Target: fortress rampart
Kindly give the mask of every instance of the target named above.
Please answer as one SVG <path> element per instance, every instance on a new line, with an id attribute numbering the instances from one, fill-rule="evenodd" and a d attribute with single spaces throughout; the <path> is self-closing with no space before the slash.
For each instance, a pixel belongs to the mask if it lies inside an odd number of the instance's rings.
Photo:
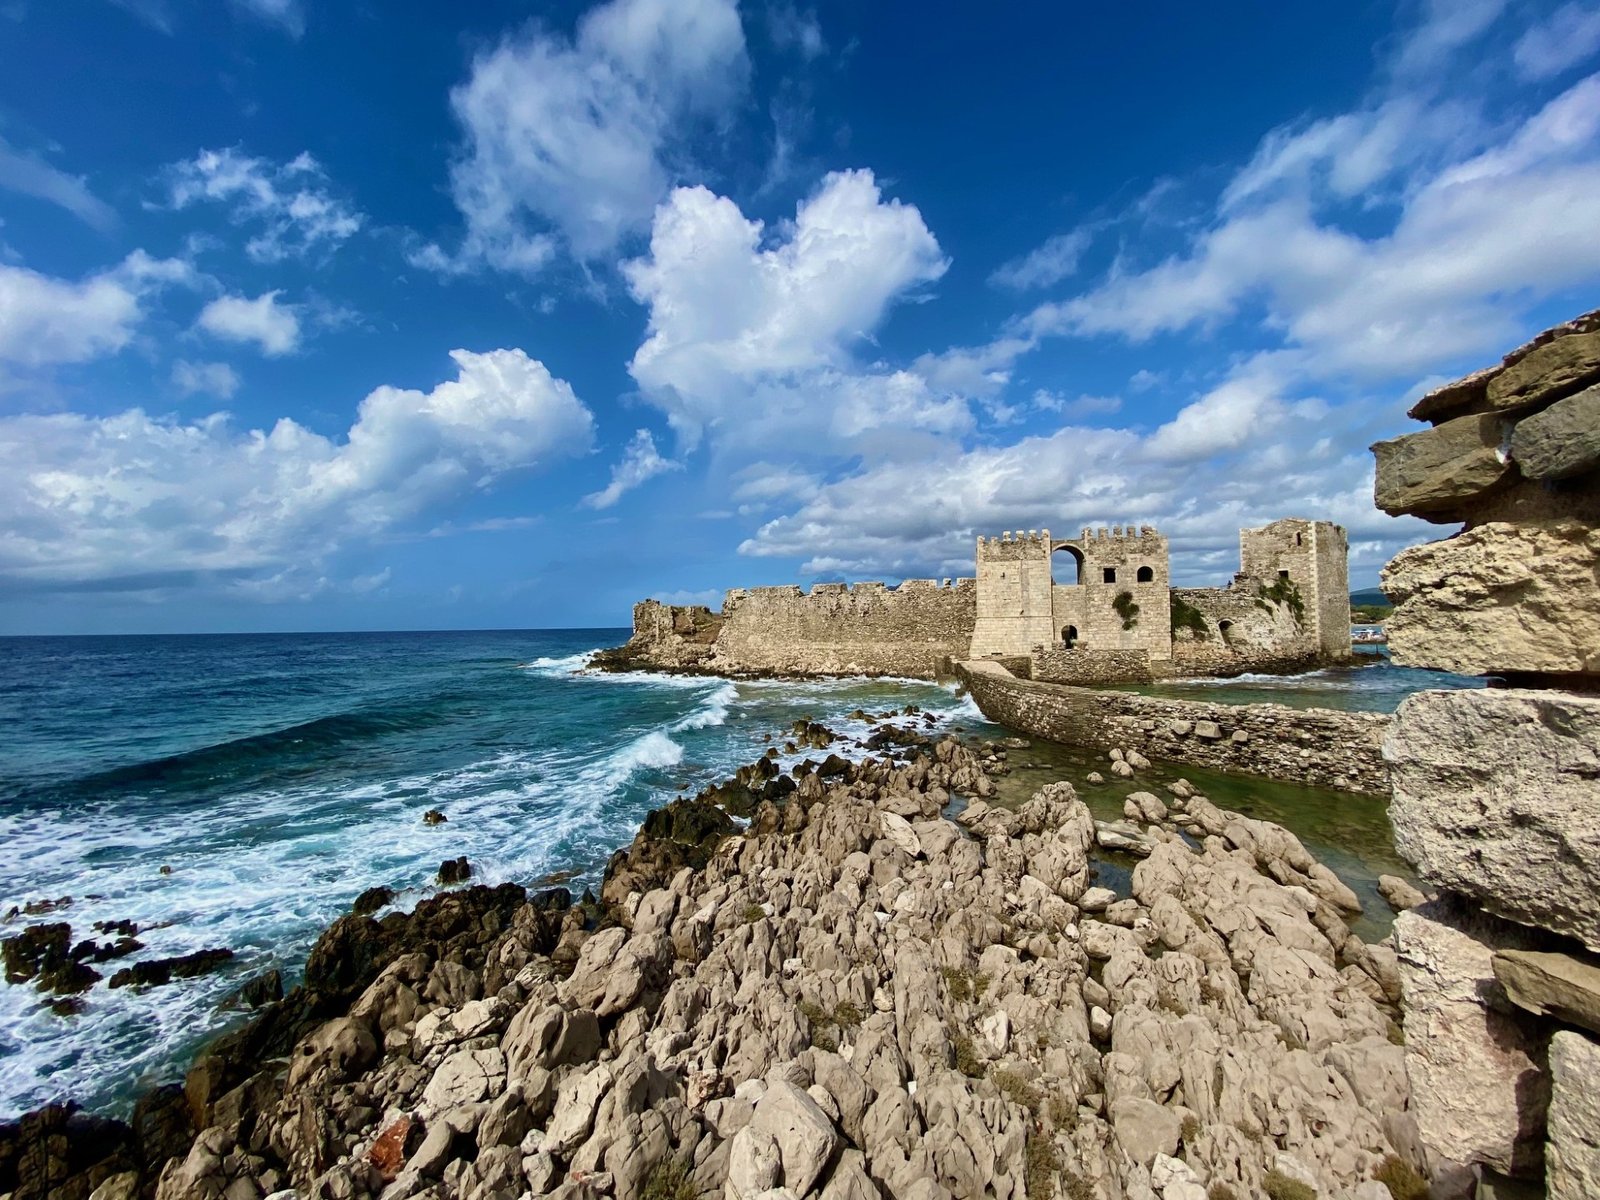
<path id="1" fill-rule="evenodd" d="M 612 669 L 647 668 L 726 674 L 834 675 L 867 674 L 934 678 L 956 660 L 1007 657 L 1030 658 L 1035 678 L 1085 684 L 1268 670 L 1297 670 L 1350 657 L 1345 530 L 1328 522 L 1290 518 L 1241 533 L 1240 571 L 1224 589 L 1171 589 L 1168 539 L 1147 524 L 1083 528 L 1077 538 L 1054 538 L 1048 529 L 1007 532 L 975 541 L 976 578 L 907 581 L 893 587 L 877 582 L 815 584 L 808 593 L 795 585 L 729 590 L 720 611 L 646 601 L 635 607 L 633 636 L 626 646 L 600 655 L 595 665 Z"/>

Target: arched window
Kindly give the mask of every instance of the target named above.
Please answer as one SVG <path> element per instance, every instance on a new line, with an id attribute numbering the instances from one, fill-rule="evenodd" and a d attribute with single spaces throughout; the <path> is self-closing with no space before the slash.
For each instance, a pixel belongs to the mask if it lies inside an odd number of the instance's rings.
<path id="1" fill-rule="evenodd" d="M 1116 568 L 1107 567 L 1103 569 L 1103 582 L 1109 584 L 1116 582 Z"/>
<path id="2" fill-rule="evenodd" d="M 1218 622 L 1218 629 L 1221 637 L 1224 643 L 1229 643 L 1231 639 L 1232 620 L 1224 619 Z"/>
<path id="3" fill-rule="evenodd" d="M 1073 625 L 1067 625 L 1062 632 L 1062 637 L 1065 648 L 1070 649 L 1074 648 L 1078 641 L 1079 636 L 1077 627 Z"/>
<path id="4" fill-rule="evenodd" d="M 1153 582 L 1154 576 L 1153 568 L 1147 565 L 1138 568 L 1136 575 L 1136 581 L 1140 583 L 1146 583 Z"/>
<path id="5" fill-rule="evenodd" d="M 1053 582 L 1068 585 L 1077 585 L 1083 582 L 1083 575 L 1084 561 L 1082 553 L 1076 548 L 1071 546 L 1061 546 L 1054 554 L 1066 554 L 1072 562 L 1071 579 L 1059 578 L 1053 578 Z M 1054 577 L 1055 559 L 1053 555 L 1052 560 L 1052 573 Z"/>

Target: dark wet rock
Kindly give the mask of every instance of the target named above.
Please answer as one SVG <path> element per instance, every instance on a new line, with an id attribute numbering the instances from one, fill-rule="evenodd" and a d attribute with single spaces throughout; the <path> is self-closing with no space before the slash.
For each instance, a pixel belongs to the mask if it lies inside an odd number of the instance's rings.
<path id="1" fill-rule="evenodd" d="M 836 754 L 830 754 L 816 770 L 816 774 L 822 778 L 832 778 L 845 775 L 849 772 L 851 764 L 848 760 Z"/>
<path id="2" fill-rule="evenodd" d="M 7 981 L 13 983 L 27 983 L 51 967 L 69 961 L 69 950 L 71 943 L 71 927 L 66 921 L 31 926 L 14 936 L 0 941 L 0 956 L 3 960 Z"/>
<path id="3" fill-rule="evenodd" d="M 448 819 L 446 815 L 442 811 L 435 809 L 430 809 L 425 812 L 422 819 L 425 825 L 434 826 L 447 823 Z"/>
<path id="4" fill-rule="evenodd" d="M 0 1123 L 0 1194 L 8 1194 L 15 1200 L 86 1200 L 95 1187 L 111 1176 L 136 1169 L 134 1143 L 130 1127 L 118 1122 L 88 1115 L 70 1104 L 53 1104 L 27 1114 L 16 1121 Z"/>
<path id="5" fill-rule="evenodd" d="M 168 984 L 175 978 L 190 978 L 211 972 L 234 957 L 234 952 L 227 948 L 209 948 L 183 955 L 135 963 L 116 972 L 111 978 L 109 986 L 115 988 L 126 986 L 148 987 Z"/>
<path id="6" fill-rule="evenodd" d="M 139 1162 L 151 1173 L 158 1173 L 168 1159 L 186 1154 L 197 1132 L 183 1088 L 175 1083 L 151 1089 L 136 1102 L 131 1118 L 132 1132 Z"/>
<path id="7" fill-rule="evenodd" d="M 139 926 L 131 920 L 124 919 L 113 921 L 95 921 L 92 927 L 94 931 L 103 935 L 132 938 L 138 934 Z"/>
<path id="8" fill-rule="evenodd" d="M 633 891 L 644 892 L 667 885 L 682 867 L 703 868 L 722 841 L 739 829 L 725 810 L 707 798 L 711 790 L 691 800 L 679 799 L 648 814 L 632 844 L 616 852 L 607 864 L 600 899 L 609 906 L 620 901 Z"/>
<path id="9" fill-rule="evenodd" d="M 440 864 L 437 876 L 438 882 L 442 885 L 449 885 L 464 882 L 471 877 L 473 872 L 471 865 L 466 857 L 461 856 L 451 860 L 446 860 Z"/>
<path id="10" fill-rule="evenodd" d="M 918 731 L 887 724 L 877 728 L 864 744 L 868 749 L 883 750 L 893 747 L 921 747 L 929 745 L 932 740 L 929 736 Z"/>
<path id="11" fill-rule="evenodd" d="M 31 916 L 47 915 L 68 907 L 74 902 L 70 895 L 54 899 L 49 899 L 27 902 L 21 906 L 14 906 L 6 912 L 5 920 L 9 922 L 22 915 Z"/>
<path id="12" fill-rule="evenodd" d="M 381 886 L 375 886 L 365 890 L 358 895 L 352 906 L 352 911 L 359 915 L 366 915 L 375 912 L 391 903 L 396 894 L 392 888 Z"/>
<path id="13" fill-rule="evenodd" d="M 820 723 L 803 719 L 795 721 L 792 729 L 793 740 L 804 748 L 824 749 L 832 744 L 836 736 L 833 731 Z M 857 709 L 860 716 L 856 719 L 867 719 L 866 714 Z"/>
<path id="14" fill-rule="evenodd" d="M 281 971 L 277 968 L 271 968 L 251 978 L 223 1002 L 222 1008 L 258 1009 L 283 998 L 284 991 Z"/>
<path id="15" fill-rule="evenodd" d="M 97 942 L 93 939 L 85 939 L 73 947 L 70 956 L 76 962 L 86 962 L 102 963 L 126 956 L 145 948 L 144 944 L 131 936 L 124 936 L 113 942 Z"/>

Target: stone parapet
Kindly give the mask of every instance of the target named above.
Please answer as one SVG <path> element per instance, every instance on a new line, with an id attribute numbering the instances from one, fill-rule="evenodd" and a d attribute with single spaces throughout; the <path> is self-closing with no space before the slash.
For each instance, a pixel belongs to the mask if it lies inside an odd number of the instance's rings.
<path id="1" fill-rule="evenodd" d="M 985 717 L 1026 733 L 1062 743 L 1104 750 L 1136 750 L 1150 758 L 1373 795 L 1388 795 L 1388 778 L 1379 748 L 1390 718 L 1383 714 L 1292 708 L 1269 704 L 1232 705 L 1148 697 L 1136 693 L 1085 688 L 1020 679 L 992 660 L 957 663 L 957 672 Z"/>
<path id="2" fill-rule="evenodd" d="M 1153 679 L 1149 653 L 1144 650 L 1095 650 L 1091 649 L 1037 648 L 1032 654 L 1029 668 L 1032 679 L 1050 682 L 1072 684 L 1123 683 L 1150 683 Z"/>

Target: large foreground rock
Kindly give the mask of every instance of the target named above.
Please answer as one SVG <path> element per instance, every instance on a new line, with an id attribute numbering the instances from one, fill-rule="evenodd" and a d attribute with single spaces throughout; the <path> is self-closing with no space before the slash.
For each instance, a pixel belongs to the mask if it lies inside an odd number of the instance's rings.
<path id="1" fill-rule="evenodd" d="M 1498 916 L 1572 936 L 1600 951 L 1600 807 L 1595 801 L 1600 769 L 1600 698 L 1544 690 L 1490 689 L 1416 694 L 1400 705 L 1383 746 L 1395 794 L 1390 811 L 1398 850 L 1429 884 L 1467 895 Z"/>
<path id="2" fill-rule="evenodd" d="M 1553 1092 L 1549 1114 L 1549 1143 L 1547 1167 L 1547 1200 L 1589 1200 L 1600 1195 L 1600 1045 L 1578 1033 L 1560 1032 L 1551 1040 L 1550 1059 Z"/>
<path id="3" fill-rule="evenodd" d="M 1377 506 L 1392 515 L 1413 514 L 1444 520 L 1465 501 L 1477 496 L 1509 477 L 1512 469 L 1500 445 L 1505 440 L 1504 419 L 1492 414 L 1460 416 L 1432 428 L 1372 445 L 1376 460 L 1375 499 Z"/>
<path id="4" fill-rule="evenodd" d="M 1397 606 L 1386 625 L 1391 655 L 1396 663 L 1476 674 L 1506 671 L 1556 673 L 1600 672 L 1600 531 L 1581 521 L 1552 518 L 1526 523 L 1490 522 L 1443 541 L 1413 547 L 1398 554 L 1382 571 L 1382 588 Z"/>
<path id="5" fill-rule="evenodd" d="M 1531 1176 L 1541 1169 L 1549 1082 L 1543 1073 L 1544 1050 L 1536 1032 L 1503 1010 L 1509 1007 L 1494 978 L 1492 962 L 1496 949 L 1521 948 L 1524 936 L 1518 929 L 1434 902 L 1400 914 L 1393 930 L 1402 983 L 1407 1072 L 1411 1086 L 1411 1108 L 1424 1144 L 1439 1158 L 1460 1163 L 1482 1163 L 1504 1172 Z"/>

